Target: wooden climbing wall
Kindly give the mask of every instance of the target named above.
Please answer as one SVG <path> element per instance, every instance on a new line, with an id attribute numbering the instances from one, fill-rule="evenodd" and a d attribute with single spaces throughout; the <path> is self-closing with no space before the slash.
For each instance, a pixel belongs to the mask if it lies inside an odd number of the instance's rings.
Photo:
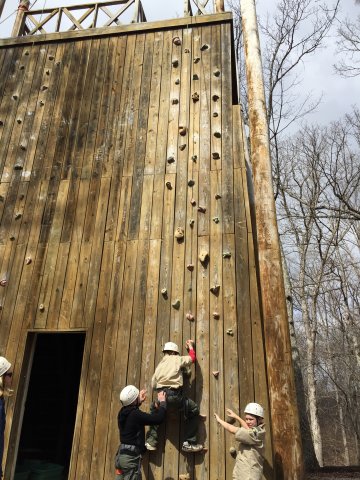
<path id="1" fill-rule="evenodd" d="M 4 285 L 0 289 L 0 352 L 13 362 L 15 386 L 22 370 L 28 331 L 85 331 L 86 337 L 69 480 L 94 480 L 114 478 L 113 458 L 118 444 L 117 418 L 119 390 L 128 383 L 148 388 L 155 367 L 162 355 L 162 345 L 170 340 L 182 345 L 188 337 L 195 339 L 198 363 L 186 385 L 189 395 L 197 401 L 204 416 L 200 426 L 200 438 L 208 448 L 207 454 L 185 455 L 180 452 L 183 427 L 177 416 L 169 414 L 157 452 L 145 455 L 143 468 L 148 479 L 176 479 L 187 472 L 191 479 L 231 479 L 234 460 L 228 452 L 235 441 L 216 425 L 212 412 L 225 416 L 225 406 L 237 411 L 253 399 L 266 405 L 267 436 L 265 478 L 272 479 L 272 455 L 266 374 L 247 178 L 242 132 L 242 120 L 237 101 L 230 13 L 170 21 L 4 40 L 0 41 L 0 267 Z M 8 400 L 7 447 L 6 467 L 9 472 L 15 461 L 15 446 L 19 428 L 17 395 Z M 184 239 L 174 238 L 178 227 L 184 231 Z M 208 261 L 198 261 L 201 253 L 208 253 Z"/>

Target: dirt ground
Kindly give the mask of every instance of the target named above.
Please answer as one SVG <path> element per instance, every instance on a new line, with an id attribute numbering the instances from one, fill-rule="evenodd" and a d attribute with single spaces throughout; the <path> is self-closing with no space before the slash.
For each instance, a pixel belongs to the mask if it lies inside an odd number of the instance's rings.
<path id="1" fill-rule="evenodd" d="M 346 470 L 326 472 L 319 472 L 309 473 L 305 476 L 306 480 L 348 480 L 346 479 L 360 480 L 360 469 L 357 471 L 346 471 Z"/>

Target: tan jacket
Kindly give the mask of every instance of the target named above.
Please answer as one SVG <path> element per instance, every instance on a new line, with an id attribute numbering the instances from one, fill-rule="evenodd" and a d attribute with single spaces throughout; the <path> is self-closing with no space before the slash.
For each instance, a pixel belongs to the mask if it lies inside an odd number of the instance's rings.
<path id="1" fill-rule="evenodd" d="M 175 355 L 171 355 L 165 354 L 161 361 L 159 363 L 155 370 L 154 374 L 152 378 L 152 387 L 155 388 L 169 387 L 174 388 L 178 388 L 183 386 L 183 373 L 182 369 L 186 368 L 192 364 L 192 360 L 189 355 L 183 356 Z"/>
<path id="2" fill-rule="evenodd" d="M 263 469 L 263 458 L 262 454 L 264 447 L 265 430 L 263 426 L 260 426 L 249 429 L 240 427 L 235 434 L 235 438 L 240 444 L 238 453 L 236 459 L 233 475 L 233 480 L 261 480 Z"/>

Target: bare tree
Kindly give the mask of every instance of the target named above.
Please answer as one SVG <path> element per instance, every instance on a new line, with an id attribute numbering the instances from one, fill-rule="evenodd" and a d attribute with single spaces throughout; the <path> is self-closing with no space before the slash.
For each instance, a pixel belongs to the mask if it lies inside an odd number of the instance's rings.
<path id="1" fill-rule="evenodd" d="M 334 65 L 337 72 L 344 77 L 354 77 L 360 75 L 360 14 L 354 22 L 349 19 L 345 19 L 340 26 L 338 30 L 338 40 L 337 45 L 338 49 L 338 53 L 341 58 L 338 63 Z"/>

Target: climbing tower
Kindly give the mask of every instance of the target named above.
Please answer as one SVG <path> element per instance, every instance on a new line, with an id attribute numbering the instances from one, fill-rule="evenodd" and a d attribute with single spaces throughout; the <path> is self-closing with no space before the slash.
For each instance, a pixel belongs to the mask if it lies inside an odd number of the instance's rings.
<path id="1" fill-rule="evenodd" d="M 222 12 L 222 2 L 216 2 L 218 12 L 209 14 L 207 2 L 185 1 L 185 17 L 159 22 L 148 22 L 139 0 L 118 0 L 29 12 L 27 0 L 21 2 L 12 38 L 0 40 L 0 352 L 14 364 L 14 396 L 7 398 L 6 461 L 5 477 L 10 479 L 28 459 L 62 464 L 69 480 L 106 480 L 114 477 L 114 457 L 118 444 L 117 415 L 120 389 L 128 383 L 147 388 L 150 395 L 143 408 L 150 408 L 151 376 L 162 355 L 162 345 L 170 340 L 182 346 L 189 337 L 196 341 L 197 364 L 186 382 L 185 390 L 201 407 L 200 439 L 208 451 L 195 455 L 183 454 L 180 449 L 183 430 L 181 419 L 169 413 L 157 452 L 146 454 L 143 464 L 146 479 L 231 479 L 234 461 L 230 451 L 235 441 L 212 419 L 215 411 L 224 417 L 226 406 L 240 412 L 249 400 L 265 405 L 267 435 L 265 452 L 264 479 L 301 479 L 301 454 L 297 454 L 298 435 L 296 405 L 283 416 L 277 407 L 281 398 L 294 398 L 291 374 L 280 391 L 271 376 L 289 362 L 288 340 L 267 341 L 268 327 L 264 320 L 255 205 L 251 170 L 237 90 L 231 14 Z M 42 445 L 39 439 L 55 420 L 51 405 L 64 420 Z M 30 411 L 30 396 L 47 420 L 36 429 L 40 420 Z M 53 397 L 43 377 L 55 378 Z M 63 423 L 71 423 L 71 431 L 60 435 Z M 284 440 L 275 433 L 285 426 Z M 69 409 L 73 408 L 73 422 L 67 421 Z M 31 443 L 27 439 L 26 428 L 32 429 Z M 53 437 L 59 437 L 56 446 L 50 447 Z"/>

